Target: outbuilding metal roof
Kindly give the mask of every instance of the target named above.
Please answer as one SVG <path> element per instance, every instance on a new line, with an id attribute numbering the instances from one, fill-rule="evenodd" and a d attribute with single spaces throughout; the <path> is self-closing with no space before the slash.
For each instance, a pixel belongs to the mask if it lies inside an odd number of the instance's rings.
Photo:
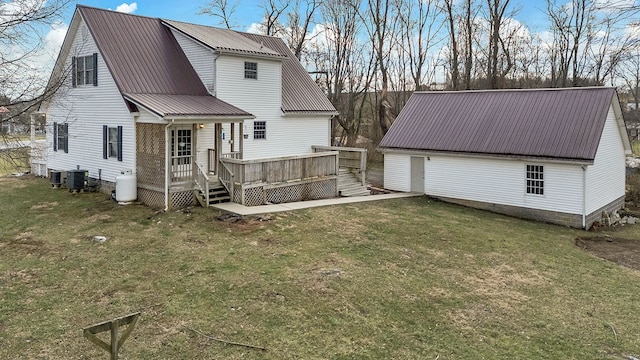
<path id="1" fill-rule="evenodd" d="M 438 92 L 424 92 L 414 93 L 380 143 L 382 149 L 398 149 L 486 155 L 554 158 L 566 160 L 593 161 L 597 150 L 609 109 L 616 95 L 615 89 L 608 87 L 583 88 Z"/>

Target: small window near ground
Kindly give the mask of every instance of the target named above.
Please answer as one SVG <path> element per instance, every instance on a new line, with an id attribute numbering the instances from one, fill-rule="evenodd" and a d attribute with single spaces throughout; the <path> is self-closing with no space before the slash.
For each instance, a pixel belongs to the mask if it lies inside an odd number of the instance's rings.
<path id="1" fill-rule="evenodd" d="M 264 121 L 254 121 L 254 129 L 253 127 L 254 133 L 254 139 L 266 139 L 266 122 Z"/>
<path id="2" fill-rule="evenodd" d="M 115 158 L 119 161 L 122 161 L 123 150 L 122 149 L 122 142 L 123 126 L 111 127 L 103 125 L 103 159 Z"/>
<path id="3" fill-rule="evenodd" d="M 53 122 L 53 151 L 63 151 L 68 154 L 68 123 L 59 123 Z"/>
<path id="4" fill-rule="evenodd" d="M 247 79 L 257 79 L 257 63 L 253 62 L 245 62 L 244 65 L 244 77 Z"/>
<path id="5" fill-rule="evenodd" d="M 544 195 L 544 167 L 541 165 L 526 165 L 526 193 L 529 194 L 540 195 Z"/>
<path id="6" fill-rule="evenodd" d="M 113 157 L 117 158 L 119 153 L 118 150 L 119 148 L 118 129 L 117 127 L 109 127 L 108 130 L 108 157 Z"/>

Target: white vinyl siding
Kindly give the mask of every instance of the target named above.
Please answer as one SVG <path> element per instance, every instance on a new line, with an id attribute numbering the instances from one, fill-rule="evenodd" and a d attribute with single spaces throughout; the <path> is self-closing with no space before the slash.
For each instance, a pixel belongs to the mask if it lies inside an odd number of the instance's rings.
<path id="1" fill-rule="evenodd" d="M 411 191 L 411 163 L 409 155 L 403 155 L 386 153 L 384 156 L 384 187 L 391 190 L 408 192 Z"/>
<path id="2" fill-rule="evenodd" d="M 432 196 L 453 198 L 505 205 L 576 214 L 582 214 L 582 170 L 580 165 L 547 163 L 533 163 L 529 161 L 476 158 L 457 156 L 430 155 L 425 162 L 425 193 Z M 410 191 L 410 155 L 385 153 L 384 158 L 384 187 L 400 191 Z M 544 196 L 532 196 L 526 194 L 526 164 L 544 165 L 545 191 Z"/>
<path id="3" fill-rule="evenodd" d="M 211 92 L 215 91 L 215 81 L 214 77 L 215 73 L 215 55 L 212 50 L 179 32 L 172 29 L 172 33 L 176 39 L 196 72 L 207 89 Z"/>
<path id="4" fill-rule="evenodd" d="M 587 214 L 597 210 L 613 201 L 625 195 L 625 161 L 624 146 L 618 129 L 614 111 L 612 107 L 610 107 L 593 165 L 588 167 L 587 172 Z"/>
<path id="5" fill-rule="evenodd" d="M 312 152 L 311 145 L 329 145 L 329 116 L 314 116 L 284 117 L 281 110 L 282 99 L 281 94 L 281 61 L 256 59 L 233 56 L 219 56 L 216 61 L 217 97 L 256 116 L 255 121 L 265 121 L 267 125 L 267 139 L 253 139 L 253 120 L 245 121 L 243 131 L 247 137 L 244 141 L 244 159 L 251 159 L 280 156 L 307 154 Z M 244 65 L 245 61 L 258 63 L 259 74 L 258 79 L 244 79 Z M 223 143 L 223 152 L 229 151 L 230 124 L 225 124 L 224 128 L 227 138 Z M 236 152 L 239 148 L 239 143 L 236 139 Z M 236 126 L 236 138 L 240 135 Z"/>
<path id="6" fill-rule="evenodd" d="M 135 131 L 133 119 L 126 106 L 118 90 L 112 77 L 108 71 L 102 56 L 98 53 L 98 73 L 100 81 L 99 86 L 85 86 L 73 88 L 71 82 L 71 75 L 66 80 L 63 87 L 42 110 L 47 113 L 47 141 L 48 155 L 47 168 L 64 171 L 78 168 L 89 170 L 89 176 L 97 178 L 99 169 L 102 170 L 102 179 L 113 182 L 121 170 L 128 169 L 135 170 Z M 112 127 L 123 126 L 123 162 L 103 158 L 103 124 Z M 81 23 L 66 61 L 66 66 L 70 66 L 72 56 L 98 52 L 97 47 L 83 23 Z M 60 151 L 53 152 L 53 135 L 52 126 L 54 122 L 60 123 L 67 122 L 69 127 L 68 154 Z M 86 36 L 83 40 L 83 32 Z"/>

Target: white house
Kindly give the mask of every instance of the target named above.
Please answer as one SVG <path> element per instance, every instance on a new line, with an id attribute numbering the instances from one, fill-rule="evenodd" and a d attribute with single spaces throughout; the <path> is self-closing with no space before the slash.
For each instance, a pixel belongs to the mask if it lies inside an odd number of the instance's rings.
<path id="1" fill-rule="evenodd" d="M 330 118 L 337 113 L 322 91 L 309 76 L 281 39 L 123 13 L 83 6 L 77 6 L 50 81 L 50 86 L 60 86 L 54 97 L 40 107 L 47 120 L 47 169 L 63 171 L 79 168 L 88 171 L 90 177 L 101 180 L 104 189 L 113 188 L 117 177 L 124 170 L 130 170 L 136 175 L 138 200 L 153 206 L 169 208 L 193 204 L 193 180 L 201 176 L 218 176 L 222 157 L 245 160 L 312 153 L 312 145 L 330 146 Z"/>
<path id="2" fill-rule="evenodd" d="M 619 209 L 624 205 L 625 187 L 625 157 L 631 150 L 615 89 L 606 87 L 579 88 L 442 92 L 423 92 L 413 94 L 379 145 L 384 155 L 384 187 L 394 190 L 420 192 L 443 200 L 520 217 L 540 220 L 586 229 L 601 218 L 602 212 Z"/>

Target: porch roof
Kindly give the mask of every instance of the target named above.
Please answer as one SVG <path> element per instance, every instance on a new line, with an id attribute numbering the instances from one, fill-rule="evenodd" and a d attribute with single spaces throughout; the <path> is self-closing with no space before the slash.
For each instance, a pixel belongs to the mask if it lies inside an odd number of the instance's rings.
<path id="1" fill-rule="evenodd" d="M 241 109 L 227 103 L 215 97 L 208 95 L 183 95 L 161 94 L 136 94 L 124 93 L 124 98 L 131 102 L 148 110 L 163 118 L 196 118 L 200 119 L 209 118 L 214 118 L 218 119 L 222 118 L 253 119 L 255 116 Z"/>

